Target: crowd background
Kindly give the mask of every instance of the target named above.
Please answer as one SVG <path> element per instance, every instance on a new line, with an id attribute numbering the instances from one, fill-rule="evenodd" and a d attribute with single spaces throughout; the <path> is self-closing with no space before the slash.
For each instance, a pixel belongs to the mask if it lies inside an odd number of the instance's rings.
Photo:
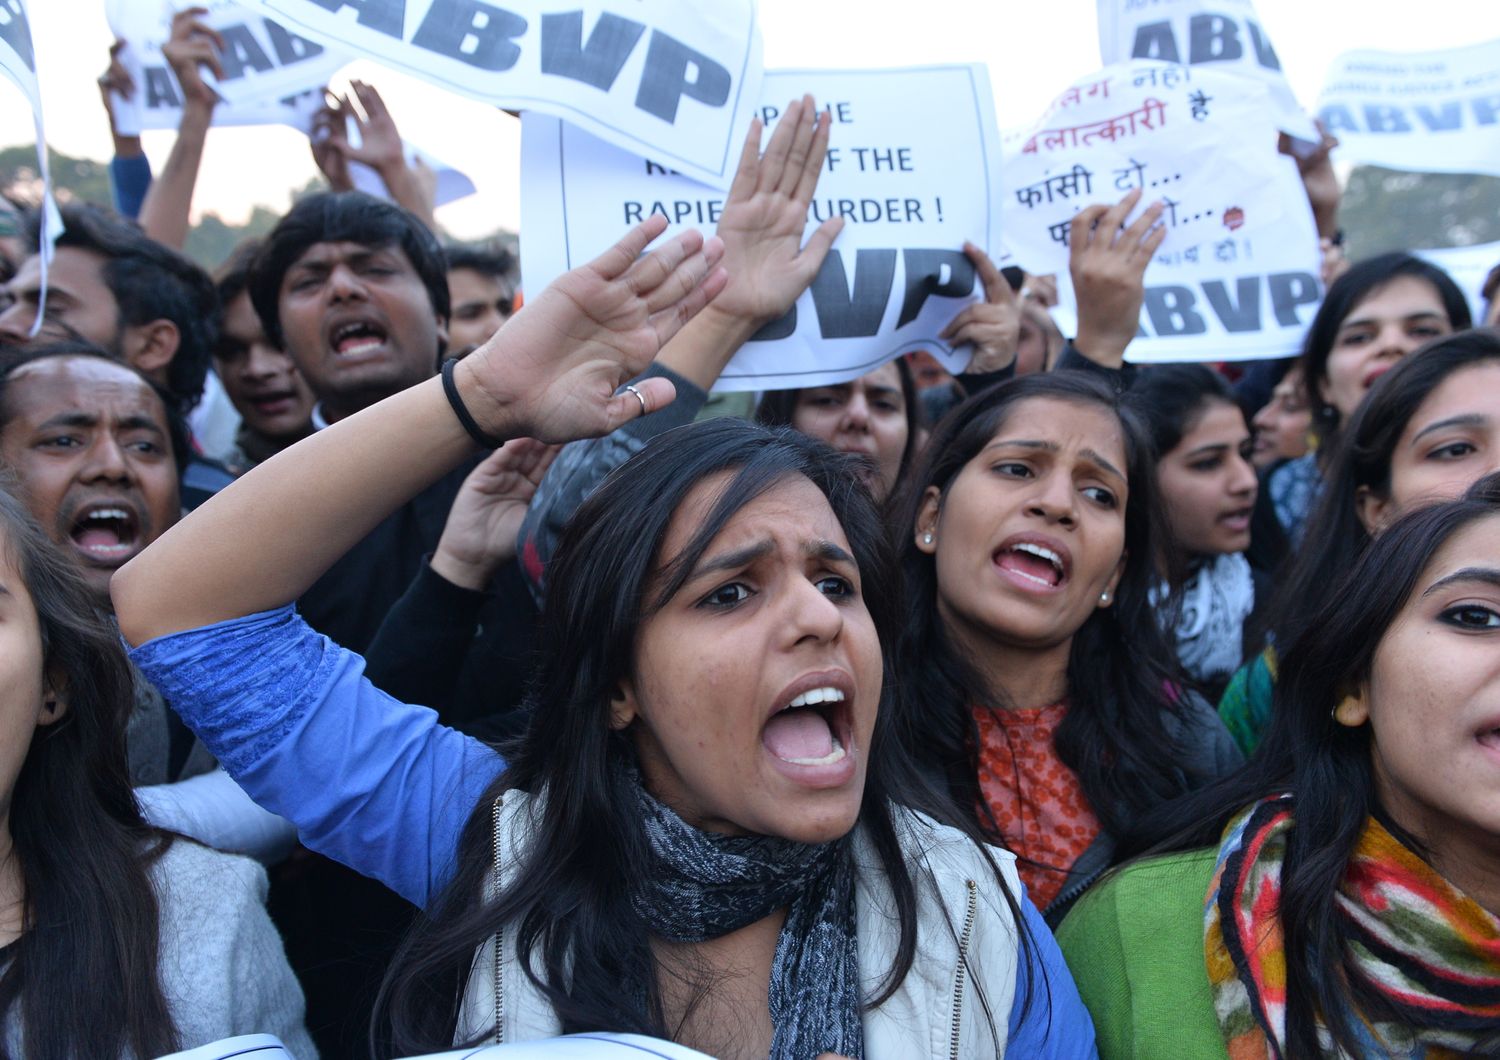
<path id="1" fill-rule="evenodd" d="M 657 218 L 539 292 L 519 288 L 513 233 L 462 243 L 441 228 L 430 170 L 407 159 L 398 123 L 373 78 L 328 93 L 311 138 L 319 182 L 240 232 L 191 213 L 223 141 L 211 127 L 216 34 L 183 11 L 166 50 L 188 104 L 165 160 L 117 134 L 106 178 L 82 161 L 57 166 L 66 229 L 49 277 L 44 320 L 25 165 L 8 185 L 0 326 L 0 628 L 7 671 L 0 785 L 10 851 L 0 856 L 0 1055 L 153 1055 L 238 1032 L 277 1032 L 297 1056 L 393 1055 L 600 1027 L 670 1036 L 720 1056 L 1030 1055 L 1493 1055 L 1500 1047 L 1500 698 L 1493 638 L 1500 627 L 1500 261 L 1475 308 L 1445 272 L 1405 251 L 1500 236 L 1500 179 L 1337 172 L 1330 136 L 1299 167 L 1321 244 L 1327 293 L 1295 359 L 1143 368 L 1127 363 L 1163 209 L 1135 192 L 1082 209 L 1068 230 L 1077 335 L 1052 322 L 1055 284 L 965 245 L 982 293 L 943 333 L 974 351 L 963 375 L 910 355 L 841 384 L 715 401 L 709 392 L 736 351 L 807 289 L 843 222 L 803 230 L 834 129 L 811 96 L 789 102 L 765 146 L 753 124 L 717 230 L 661 241 Z M 349 190 L 353 161 L 377 171 L 385 199 Z M 57 1001 L 70 973 L 119 987 Z M 132 89 L 103 52 L 98 93 Z"/>

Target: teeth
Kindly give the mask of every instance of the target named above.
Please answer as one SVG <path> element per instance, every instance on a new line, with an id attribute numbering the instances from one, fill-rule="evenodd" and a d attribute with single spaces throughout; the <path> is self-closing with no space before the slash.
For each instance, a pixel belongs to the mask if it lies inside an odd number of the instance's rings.
<path id="1" fill-rule="evenodd" d="M 106 519 L 125 520 L 129 518 L 128 513 L 120 509 L 114 508 L 108 509 L 100 509 L 94 510 L 88 513 L 87 518 L 96 519 Z"/>
<path id="2" fill-rule="evenodd" d="M 784 709 L 789 709 L 810 706 L 828 702 L 842 702 L 846 697 L 841 690 L 830 687 L 824 687 L 810 690 L 795 697 Z"/>
<path id="3" fill-rule="evenodd" d="M 832 749 L 828 755 L 817 758 L 794 758 L 785 760 L 792 764 L 814 766 L 832 764 L 841 760 L 846 756 L 847 751 L 835 735 L 832 740 Z"/>
<path id="4" fill-rule="evenodd" d="M 1043 559 L 1052 564 L 1060 574 L 1063 568 L 1062 557 L 1055 552 L 1042 546 L 1030 543 L 1021 543 L 1013 546 L 1012 551 L 1028 553 Z"/>

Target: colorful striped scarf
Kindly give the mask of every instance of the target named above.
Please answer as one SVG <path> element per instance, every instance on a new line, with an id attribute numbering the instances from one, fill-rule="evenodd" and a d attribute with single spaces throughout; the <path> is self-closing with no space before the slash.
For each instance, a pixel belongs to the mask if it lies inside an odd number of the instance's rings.
<path id="1" fill-rule="evenodd" d="M 1354 972 L 1382 997 L 1397 1020 L 1370 1021 L 1355 1013 L 1349 1021 L 1361 1045 L 1358 1056 L 1423 1059 L 1470 1055 L 1478 1042 L 1500 1030 L 1500 919 L 1458 890 L 1372 818 L 1361 833 L 1335 901 Z M 1279 915 L 1281 874 L 1288 836 L 1294 826 L 1290 795 L 1259 802 L 1229 822 L 1205 903 L 1205 956 L 1216 1012 L 1230 1060 L 1279 1060 L 1285 1055 L 1287 964 Z M 1330 1040 L 1320 1025 L 1325 1055 L 1337 1055 Z"/>

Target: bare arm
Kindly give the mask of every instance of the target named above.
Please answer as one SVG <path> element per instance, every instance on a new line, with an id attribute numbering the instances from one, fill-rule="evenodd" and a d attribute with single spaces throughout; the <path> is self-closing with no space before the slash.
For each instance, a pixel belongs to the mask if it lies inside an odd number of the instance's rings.
<path id="1" fill-rule="evenodd" d="M 318 576 L 400 505 L 459 464 L 473 448 L 435 377 L 315 434 L 256 468 L 184 519 L 118 572 L 111 588 L 122 633 L 131 644 L 285 605 L 299 597 Z M 484 432 L 500 438 L 530 437 L 551 443 L 608 433 L 642 412 L 637 396 L 615 390 L 643 370 L 666 342 L 723 288 L 722 243 L 687 231 L 644 258 L 639 255 L 666 225 L 658 215 L 636 227 L 601 257 L 560 277 L 456 368 L 455 377 L 461 398 Z M 638 386 L 648 409 L 665 405 L 675 392 L 665 379 L 650 379 Z"/>
<path id="2" fill-rule="evenodd" d="M 760 149 L 761 122 L 753 121 L 716 231 L 725 245 L 725 265 L 729 273 L 728 286 L 712 305 L 664 348 L 658 362 L 705 390 L 710 389 L 739 348 L 764 325 L 782 317 L 814 279 L 843 224 L 842 218 L 824 221 L 803 246 L 802 238 L 811 201 L 826 157 L 831 123 L 827 115 L 820 115 L 810 95 L 789 104 L 762 156 Z"/>
<path id="3" fill-rule="evenodd" d="M 141 208 L 139 223 L 149 237 L 175 249 L 182 250 L 188 233 L 190 208 L 207 136 L 218 97 L 201 76 L 200 66 L 209 68 L 218 76 L 223 76 L 218 56 L 225 43 L 220 35 L 199 20 L 208 12 L 203 8 L 189 8 L 174 15 L 171 36 L 162 49 L 183 90 L 183 112 L 175 142 L 161 173 L 154 179 Z"/>

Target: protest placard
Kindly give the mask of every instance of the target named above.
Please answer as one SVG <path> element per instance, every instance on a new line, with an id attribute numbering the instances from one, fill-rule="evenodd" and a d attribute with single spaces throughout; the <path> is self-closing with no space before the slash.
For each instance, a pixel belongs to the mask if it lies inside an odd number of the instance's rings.
<path id="1" fill-rule="evenodd" d="M 39 247 L 42 296 L 32 328 L 32 335 L 36 334 L 42 325 L 45 305 L 48 270 L 53 256 L 55 241 L 62 233 L 63 225 L 53 197 L 40 91 L 36 73 L 36 60 L 28 15 L 24 0 L 5 0 L 0 6 L 0 71 L 25 95 L 33 114 L 39 174 L 42 180 L 43 190 Z"/>
<path id="2" fill-rule="evenodd" d="M 1464 293 L 1476 323 L 1482 319 L 1486 303 L 1482 293 L 1483 285 L 1490 272 L 1500 264 L 1500 242 L 1461 247 L 1410 251 L 1415 255 L 1433 263 L 1447 272 Z"/>
<path id="3" fill-rule="evenodd" d="M 1339 159 L 1409 171 L 1500 175 L 1500 43 L 1499 39 L 1471 46 L 1421 53 L 1402 53 L 1366 50 L 1344 53 L 1334 61 L 1318 103 L 1318 114 L 1330 133 L 1340 138 Z"/>
<path id="4" fill-rule="evenodd" d="M 1147 290 L 1141 334 L 1128 351 L 1132 360 L 1220 360 L 1283 356 L 1294 350 L 1321 297 L 1318 242 L 1314 222 L 1294 161 L 1277 153 L 1277 128 L 1267 106 L 1267 88 L 1246 78 L 1198 67 L 1139 61 L 1110 67 L 1074 83 L 1032 127 L 1005 137 L 1001 202 L 1006 243 L 1029 273 L 1067 275 L 1069 232 L 1073 216 L 1088 203 L 1113 203 L 1135 188 L 1142 189 L 1141 210 L 1157 199 L 1165 204 L 1166 237 L 1145 275 Z"/>
<path id="5" fill-rule="evenodd" d="M 1320 139 L 1317 130 L 1294 96 L 1271 42 L 1256 13 L 1253 0 L 1097 0 L 1102 65 L 1110 66 L 1136 59 L 1157 60 L 1251 77 L 1266 86 L 1280 129 L 1301 140 L 1315 143 Z"/>
<path id="6" fill-rule="evenodd" d="M 998 142 L 987 75 L 982 66 L 941 66 L 902 70 L 767 71 L 763 107 L 767 138 L 785 101 L 810 91 L 832 114 L 831 146 L 808 218 L 808 234 L 828 217 L 843 216 L 847 224 L 817 277 L 786 319 L 770 326 L 741 350 L 721 377 L 717 391 L 761 390 L 818 385 L 851 379 L 911 349 L 928 349 L 955 370 L 966 364 L 970 350 L 955 350 L 935 337 L 961 307 L 983 294 L 974 269 L 960 248 L 966 239 L 984 248 L 998 246 Z M 522 178 L 522 272 L 527 289 L 536 290 L 564 271 L 595 257 L 632 225 L 655 212 L 673 222 L 669 232 L 688 227 L 714 231 L 725 195 L 654 162 L 624 152 L 564 123 L 530 114 L 523 117 Z"/>
<path id="7" fill-rule="evenodd" d="M 349 61 L 349 56 L 300 37 L 279 24 L 230 0 L 203 0 L 195 6 L 184 0 L 177 7 L 203 6 L 209 9 L 202 21 L 223 34 L 227 48 L 221 56 L 225 77 L 211 81 L 223 100 L 214 110 L 214 126 L 286 124 L 305 130 L 322 102 L 321 86 Z M 118 57 L 137 87 L 131 100 L 112 93 L 111 104 L 117 130 L 126 136 L 150 129 L 177 129 L 182 115 L 182 91 L 161 50 L 170 36 L 173 8 L 172 4 L 142 4 L 124 0 L 108 0 L 105 11 L 113 34 L 127 44 Z"/>
<path id="8" fill-rule="evenodd" d="M 722 189 L 729 186 L 739 145 L 760 95 L 761 45 L 754 0 L 716 0 L 712 3 L 668 0 L 529 0 L 506 7 L 481 0 L 242 0 L 324 45 L 340 44 L 451 91 L 509 109 L 538 111 L 565 119 L 622 148 L 651 157 Z"/>

